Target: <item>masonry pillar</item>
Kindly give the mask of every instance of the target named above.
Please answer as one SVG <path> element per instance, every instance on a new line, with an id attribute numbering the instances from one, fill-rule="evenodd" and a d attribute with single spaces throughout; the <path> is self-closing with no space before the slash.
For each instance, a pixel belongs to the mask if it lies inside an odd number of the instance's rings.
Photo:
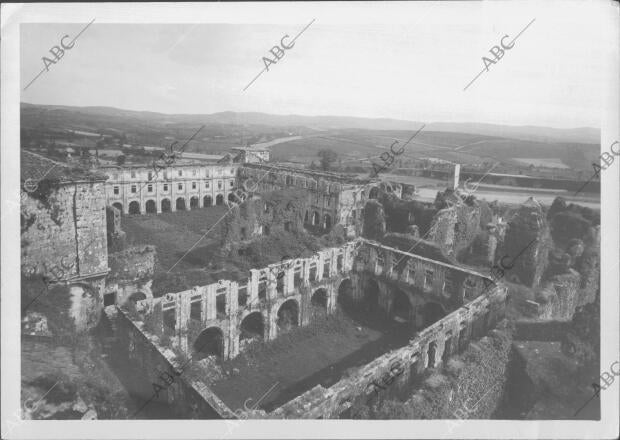
<path id="1" fill-rule="evenodd" d="M 285 269 L 284 288 L 285 295 L 287 295 L 294 291 L 294 265 L 291 265 L 291 266 Z"/>
<path id="2" fill-rule="evenodd" d="M 323 279 L 324 265 L 324 253 L 323 251 L 319 251 L 318 255 L 317 264 L 317 276 L 316 281 L 319 282 Z"/>
<path id="3" fill-rule="evenodd" d="M 247 295 L 249 296 L 249 300 L 248 304 L 256 304 L 258 301 L 258 289 L 259 271 L 251 268 L 250 272 L 250 276 L 248 280 L 247 289 Z"/>
<path id="4" fill-rule="evenodd" d="M 207 310 L 206 317 L 207 321 L 216 319 L 217 314 L 216 305 L 216 285 L 207 285 L 206 288 L 206 294 Z"/>
<path id="5" fill-rule="evenodd" d="M 176 321 L 176 327 L 177 341 L 180 348 L 183 352 L 188 353 L 188 324 L 190 312 L 190 300 L 189 302 L 190 295 L 181 293 L 176 296 L 176 305 L 175 309 Z"/>
<path id="6" fill-rule="evenodd" d="M 278 309 L 277 305 L 274 305 L 269 308 L 267 323 L 267 327 L 268 333 L 266 339 L 271 341 L 277 337 L 277 313 Z"/>
<path id="7" fill-rule="evenodd" d="M 275 301 L 277 297 L 277 292 L 276 288 L 277 282 L 277 278 L 276 280 L 277 274 L 270 270 L 267 273 L 267 299 L 270 304 Z"/>
<path id="8" fill-rule="evenodd" d="M 310 265 L 312 261 L 312 259 L 304 259 L 302 265 L 302 286 L 306 286 L 310 284 Z"/>
<path id="9" fill-rule="evenodd" d="M 230 306 L 228 316 L 230 317 L 229 322 L 229 338 L 230 342 L 228 350 L 230 358 L 236 357 L 239 353 L 239 326 L 237 310 L 238 312 L 238 284 L 235 282 L 230 282 L 228 298 L 230 299 Z"/>
<path id="10" fill-rule="evenodd" d="M 338 287 L 333 284 L 332 284 L 327 287 L 327 294 L 328 292 L 327 301 L 327 314 L 331 314 L 335 312 L 337 305 L 337 301 Z"/>
<path id="11" fill-rule="evenodd" d="M 207 290 L 207 286 L 200 286 L 199 289 L 201 293 L 201 323 L 203 327 L 206 325 L 207 317 L 208 306 L 207 297 L 208 297 Z"/>

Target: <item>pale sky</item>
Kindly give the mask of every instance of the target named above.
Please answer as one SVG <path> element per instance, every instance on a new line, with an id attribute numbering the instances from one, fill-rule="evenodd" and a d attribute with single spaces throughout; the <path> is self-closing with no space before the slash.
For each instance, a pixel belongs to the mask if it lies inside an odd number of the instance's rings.
<path id="1" fill-rule="evenodd" d="M 329 115 L 398 118 L 424 122 L 478 122 L 559 127 L 600 127 L 605 83 L 610 81 L 609 60 L 618 59 L 618 34 L 610 33 L 611 11 L 604 1 L 562 5 L 471 2 L 364 5 L 363 14 L 370 14 L 373 20 L 336 20 L 329 15 L 329 4 L 303 21 L 296 16 L 289 25 L 280 17 L 277 24 L 236 24 L 233 13 L 227 23 L 170 24 L 114 24 L 95 21 L 60 60 L 20 94 L 22 102 L 82 106 L 104 106 L 169 113 L 211 113 L 225 111 L 251 111 L 280 114 Z M 21 24 L 21 89 L 44 67 L 42 59 L 65 34 L 73 38 L 88 21 L 81 24 Z M 291 38 L 314 18 L 315 22 L 298 38 L 293 48 L 243 92 L 243 88 L 265 67 L 261 59 L 286 34 Z M 535 22 L 519 37 L 510 51 L 463 92 L 463 88 L 484 68 L 482 57 L 507 34 L 512 40 L 533 18 Z"/>

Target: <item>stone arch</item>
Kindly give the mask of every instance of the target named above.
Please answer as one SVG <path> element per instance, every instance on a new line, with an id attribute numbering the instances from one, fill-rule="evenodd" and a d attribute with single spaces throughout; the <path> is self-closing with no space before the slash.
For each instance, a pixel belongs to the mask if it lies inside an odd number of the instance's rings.
<path id="1" fill-rule="evenodd" d="M 326 314 L 328 309 L 328 293 L 327 289 L 323 288 L 319 288 L 312 294 L 310 303 L 312 308 L 313 314 Z"/>
<path id="2" fill-rule="evenodd" d="M 444 308 L 441 304 L 432 301 L 426 303 L 423 307 L 423 311 L 422 311 L 424 323 L 424 328 L 426 328 L 445 316 L 446 316 L 446 312 Z"/>
<path id="3" fill-rule="evenodd" d="M 194 196 L 190 198 L 190 210 L 193 209 L 195 209 L 199 207 L 199 198 L 196 196 Z"/>
<path id="4" fill-rule="evenodd" d="M 139 214 L 140 214 L 140 203 L 137 201 L 133 201 L 129 203 L 129 214 L 134 214 L 132 215 Z"/>
<path id="5" fill-rule="evenodd" d="M 184 198 L 182 197 L 180 197 L 176 199 L 176 210 L 179 211 L 186 210 L 186 203 Z"/>
<path id="6" fill-rule="evenodd" d="M 171 204 L 169 199 L 163 199 L 161 202 L 161 211 L 164 212 L 170 212 L 171 210 Z"/>
<path id="7" fill-rule="evenodd" d="M 398 320 L 403 320 L 409 322 L 411 318 L 412 309 L 409 297 L 405 292 L 398 288 L 394 288 L 393 291 L 392 316 Z"/>
<path id="8" fill-rule="evenodd" d="M 289 299 L 282 304 L 279 308 L 277 314 L 277 326 L 280 331 L 287 331 L 294 327 L 299 326 L 299 307 L 298 302 L 294 299 Z"/>
<path id="9" fill-rule="evenodd" d="M 203 198 L 203 205 L 204 207 L 208 207 L 212 206 L 213 201 L 211 196 L 208 195 Z"/>
<path id="10" fill-rule="evenodd" d="M 146 213 L 150 214 L 157 213 L 156 202 L 153 200 L 147 200 L 145 205 L 145 209 Z"/>
<path id="11" fill-rule="evenodd" d="M 194 359 L 200 359 L 214 355 L 219 357 L 223 357 L 224 351 L 224 332 L 218 327 L 209 327 L 202 331 L 195 340 L 193 347 L 195 354 Z"/>
<path id="12" fill-rule="evenodd" d="M 112 206 L 120 211 L 121 214 L 123 214 L 123 207 L 122 203 L 118 202 L 114 203 L 113 202 Z"/>
<path id="13" fill-rule="evenodd" d="M 316 211 L 314 211 L 312 215 L 312 223 L 310 223 L 314 226 L 318 226 L 320 222 L 320 216 L 318 212 Z"/>
<path id="14" fill-rule="evenodd" d="M 260 311 L 256 311 L 246 315 L 241 322 L 239 329 L 239 342 L 241 347 L 243 341 L 246 343 L 256 340 L 262 341 L 264 338 L 264 318 Z"/>
<path id="15" fill-rule="evenodd" d="M 323 221 L 323 225 L 324 229 L 328 230 L 331 229 L 332 224 L 331 217 L 329 214 L 325 214 L 324 217 Z"/>
<path id="16" fill-rule="evenodd" d="M 353 301 L 353 285 L 351 280 L 347 278 L 347 279 L 342 280 L 338 288 L 337 298 L 337 302 L 342 306 L 347 307 L 351 305 Z"/>
<path id="17" fill-rule="evenodd" d="M 378 283 L 373 279 L 368 279 L 365 286 L 363 294 L 364 301 L 368 309 L 378 306 L 379 302 L 379 293 L 380 291 Z"/>
<path id="18" fill-rule="evenodd" d="M 216 205 L 219 206 L 224 204 L 224 196 L 222 194 L 218 194 L 216 197 Z"/>

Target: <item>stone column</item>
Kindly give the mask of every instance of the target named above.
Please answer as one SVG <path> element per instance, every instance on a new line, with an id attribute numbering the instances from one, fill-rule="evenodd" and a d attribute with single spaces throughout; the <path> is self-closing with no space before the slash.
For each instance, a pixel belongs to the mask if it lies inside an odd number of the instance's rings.
<path id="1" fill-rule="evenodd" d="M 332 284 L 327 287 L 328 296 L 327 301 L 327 314 L 331 314 L 335 312 L 337 307 L 337 298 L 338 290 L 337 286 L 336 286 Z"/>
<path id="2" fill-rule="evenodd" d="M 274 304 L 274 306 L 269 307 L 268 311 L 267 322 L 266 326 L 267 330 L 266 340 L 274 340 L 277 336 L 277 308 Z"/>
<path id="3" fill-rule="evenodd" d="M 201 322 L 203 326 L 205 326 L 207 319 L 208 303 L 208 299 L 207 286 L 203 286 L 199 288 L 201 292 Z"/>
<path id="4" fill-rule="evenodd" d="M 258 289 L 259 271 L 254 269 L 250 269 L 250 275 L 247 286 L 248 304 L 255 305 L 258 301 Z"/>
<path id="5" fill-rule="evenodd" d="M 317 266 L 317 282 L 319 282 L 323 279 L 324 265 L 324 251 L 319 251 L 318 255 Z"/>
<path id="6" fill-rule="evenodd" d="M 212 320 L 216 319 L 217 314 L 216 305 L 216 284 L 211 284 L 206 287 L 206 299 L 207 307 L 206 320 Z"/>
<path id="7" fill-rule="evenodd" d="M 294 265 L 291 265 L 291 266 L 285 269 L 284 286 L 284 291 L 285 295 L 286 295 L 294 291 Z"/>
<path id="8" fill-rule="evenodd" d="M 277 284 L 277 275 L 278 274 L 271 270 L 267 272 L 267 299 L 270 303 L 276 300 L 277 296 L 277 292 L 276 288 Z"/>
<path id="9" fill-rule="evenodd" d="M 176 314 L 176 331 L 178 344 L 181 350 L 187 353 L 188 351 L 188 324 L 190 313 L 190 303 L 189 299 L 190 297 L 189 292 L 177 294 L 176 301 L 176 306 L 175 310 Z"/>

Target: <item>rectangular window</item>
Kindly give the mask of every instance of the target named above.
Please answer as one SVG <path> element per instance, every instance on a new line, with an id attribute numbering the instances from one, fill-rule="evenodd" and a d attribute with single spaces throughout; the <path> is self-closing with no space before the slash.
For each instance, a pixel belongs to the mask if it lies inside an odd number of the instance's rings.
<path id="1" fill-rule="evenodd" d="M 114 186 L 114 194 L 117 195 L 119 194 L 119 188 L 118 186 Z"/>
<path id="2" fill-rule="evenodd" d="M 182 190 L 183 188 L 183 186 L 180 182 L 178 185 L 178 190 Z"/>
<path id="3" fill-rule="evenodd" d="M 150 183 L 147 187 L 147 191 L 149 192 L 153 192 L 153 185 L 151 184 Z"/>
<path id="4" fill-rule="evenodd" d="M 168 172 L 166 171 L 165 170 L 163 174 L 164 178 L 164 179 L 168 179 Z"/>
<path id="5" fill-rule="evenodd" d="M 165 184 L 163 186 L 163 191 L 166 192 L 168 191 L 168 186 L 169 185 Z"/>
<path id="6" fill-rule="evenodd" d="M 232 187 L 234 186 L 234 182 L 232 179 L 229 183 L 229 186 Z"/>
<path id="7" fill-rule="evenodd" d="M 149 171 L 148 174 L 148 179 L 149 181 L 152 180 L 153 177 L 153 173 Z"/>
<path id="8" fill-rule="evenodd" d="M 223 183 L 221 180 L 219 181 L 218 182 L 218 189 L 222 189 Z"/>
<path id="9" fill-rule="evenodd" d="M 131 178 L 135 178 L 136 176 L 136 175 L 135 171 L 131 171 Z"/>
<path id="10" fill-rule="evenodd" d="M 178 176 L 182 176 L 182 170 L 178 170 Z"/>
<path id="11" fill-rule="evenodd" d="M 205 188 L 208 189 L 210 188 L 210 185 L 208 181 L 206 182 L 205 183 Z"/>
<path id="12" fill-rule="evenodd" d="M 425 270 L 424 286 L 427 287 L 432 287 L 433 283 L 433 279 L 434 273 L 432 270 L 428 269 Z"/>
<path id="13" fill-rule="evenodd" d="M 114 173 L 116 174 L 113 174 L 113 179 L 116 180 L 118 179 L 118 174 Z"/>
<path id="14" fill-rule="evenodd" d="M 136 185 L 132 185 L 131 187 L 131 191 L 132 193 L 136 193 L 137 187 L 136 189 Z"/>
<path id="15" fill-rule="evenodd" d="M 192 170 L 192 175 L 195 176 L 197 175 L 197 171 L 195 170 L 196 169 Z"/>
<path id="16" fill-rule="evenodd" d="M 195 190 L 197 188 L 196 183 L 197 182 L 192 182 L 192 189 Z"/>

